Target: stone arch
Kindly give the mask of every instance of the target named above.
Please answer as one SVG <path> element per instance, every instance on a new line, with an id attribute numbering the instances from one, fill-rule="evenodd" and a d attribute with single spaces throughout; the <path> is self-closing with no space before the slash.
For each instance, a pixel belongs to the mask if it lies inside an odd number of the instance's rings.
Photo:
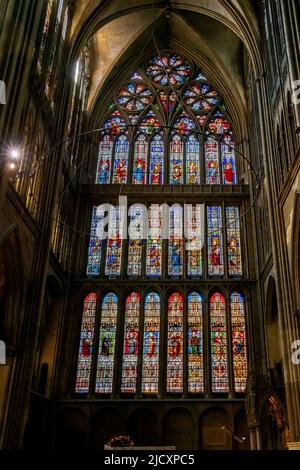
<path id="1" fill-rule="evenodd" d="M 131 412 L 128 418 L 128 426 L 129 434 L 133 441 L 136 446 L 156 446 L 160 444 L 161 440 L 161 434 L 159 422 L 156 412 L 152 409 L 148 408 L 138 408 Z"/>
<path id="2" fill-rule="evenodd" d="M 200 420 L 200 433 L 199 431 L 200 437 L 199 448 L 202 450 L 221 450 L 232 449 L 232 439 L 230 433 L 220 428 L 225 426 L 232 431 L 232 424 L 229 417 L 228 413 L 224 409 L 220 407 L 211 407 L 202 413 Z"/>
<path id="3" fill-rule="evenodd" d="M 113 436 L 126 433 L 124 423 L 120 413 L 116 409 L 111 407 L 99 409 L 92 417 L 91 424 L 91 443 L 92 449 L 99 450 L 103 450 L 105 445 Z"/>
<path id="4" fill-rule="evenodd" d="M 184 450 L 195 449 L 196 445 L 195 438 L 196 428 L 193 416 L 191 412 L 185 408 L 179 407 L 181 408 L 173 408 L 169 410 L 166 414 L 164 418 L 163 425 L 163 433 L 165 445 L 176 446 L 176 449 L 180 450 Z"/>
<path id="5" fill-rule="evenodd" d="M 81 449 L 82 450 L 86 448 L 86 435 L 87 431 L 86 424 L 86 418 L 83 412 L 74 407 L 71 408 L 64 408 L 59 411 L 56 420 L 56 432 L 55 449 L 66 449 L 71 450 L 77 449 L 77 450 Z"/>

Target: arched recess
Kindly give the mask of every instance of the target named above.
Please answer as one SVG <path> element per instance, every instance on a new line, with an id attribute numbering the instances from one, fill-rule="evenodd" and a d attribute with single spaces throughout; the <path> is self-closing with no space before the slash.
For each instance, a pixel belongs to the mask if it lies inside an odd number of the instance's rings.
<path id="1" fill-rule="evenodd" d="M 62 296 L 62 287 L 56 278 L 52 275 L 48 275 L 46 282 L 43 310 L 39 339 L 39 353 L 36 374 L 36 390 L 42 395 L 49 396 L 53 377 L 53 372 L 56 352 L 58 332 L 59 328 Z"/>
<path id="2" fill-rule="evenodd" d="M 232 424 L 229 417 L 228 413 L 222 408 L 216 407 L 212 407 L 205 411 L 201 416 L 199 425 L 200 429 L 199 433 L 200 435 L 199 449 L 204 450 L 228 450 L 232 449 L 232 440 L 229 433 L 225 432 L 221 427 L 225 426 L 232 430 Z"/>
<path id="3" fill-rule="evenodd" d="M 265 325 L 266 342 L 268 362 L 268 368 L 272 370 L 281 376 L 281 363 L 282 359 L 280 347 L 279 337 L 278 314 L 278 305 L 277 300 L 276 285 L 275 280 L 271 275 L 269 278 L 266 295 Z"/>
<path id="4" fill-rule="evenodd" d="M 104 450 L 104 445 L 108 443 L 110 439 L 114 436 L 122 434 L 126 432 L 124 424 L 120 413 L 116 409 L 111 407 L 112 408 L 104 408 L 96 412 L 93 416 L 91 422 L 91 441 L 90 445 L 93 450 Z"/>
<path id="5" fill-rule="evenodd" d="M 158 446 L 161 441 L 161 432 L 159 424 L 157 415 L 154 410 L 146 408 L 143 408 L 134 410 L 129 416 L 128 419 L 128 426 L 129 434 L 133 441 L 136 446 Z"/>
<path id="6" fill-rule="evenodd" d="M 272 392 L 266 396 L 261 408 L 260 411 L 260 422 L 261 430 L 262 450 L 282 450 L 287 448 L 288 432 L 287 416 L 285 407 L 276 393 Z"/>
<path id="7" fill-rule="evenodd" d="M 57 416 L 55 428 L 55 448 L 63 450 L 84 450 L 86 447 L 87 423 L 86 418 L 82 411 L 75 408 L 67 408 L 59 411 Z"/>
<path id="8" fill-rule="evenodd" d="M 195 449 L 196 442 L 195 441 L 196 425 L 195 427 L 194 419 L 192 414 L 189 410 L 182 408 L 175 408 L 168 411 L 164 418 L 163 428 L 163 432 L 164 440 L 165 445 L 176 446 L 176 450 L 186 450 Z"/>
<path id="9" fill-rule="evenodd" d="M 5 364 L 0 365 L 0 444 L 1 442 L 1 430 L 5 428 L 3 420 L 2 410 L 8 406 L 10 383 L 13 378 L 13 371 L 15 362 L 17 347 L 20 342 L 23 321 L 24 309 L 24 276 L 21 238 L 18 226 L 14 225 L 7 232 L 0 236 L 0 340 L 5 342 L 6 348 L 6 353 Z"/>

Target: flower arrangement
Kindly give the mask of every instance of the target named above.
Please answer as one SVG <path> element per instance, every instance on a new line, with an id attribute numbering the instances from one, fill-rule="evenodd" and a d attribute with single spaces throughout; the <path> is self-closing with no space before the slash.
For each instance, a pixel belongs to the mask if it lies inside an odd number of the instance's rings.
<path id="1" fill-rule="evenodd" d="M 133 446 L 134 444 L 130 437 L 127 435 L 116 435 L 118 436 L 113 436 L 109 441 L 107 445 L 110 447 L 124 447 Z"/>

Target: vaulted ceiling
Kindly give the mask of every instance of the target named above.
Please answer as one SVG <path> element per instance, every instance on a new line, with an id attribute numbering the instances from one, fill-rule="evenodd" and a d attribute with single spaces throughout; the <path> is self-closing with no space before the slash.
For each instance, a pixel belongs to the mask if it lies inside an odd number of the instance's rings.
<path id="1" fill-rule="evenodd" d="M 93 110 L 97 104 L 99 97 L 113 93 L 111 84 L 125 79 L 130 70 L 141 64 L 149 57 L 166 50 L 174 50 L 187 56 L 203 69 L 223 94 L 234 115 L 243 114 L 245 109 L 244 66 L 245 60 L 248 56 L 254 71 L 258 75 L 261 71 L 260 39 L 256 8 L 257 3 L 249 0 L 174 0 L 170 1 L 146 0 L 76 0 L 72 28 L 72 41 L 73 47 L 71 59 L 75 60 L 81 49 L 90 39 L 93 43 L 92 70 L 89 104 L 89 109 Z"/>

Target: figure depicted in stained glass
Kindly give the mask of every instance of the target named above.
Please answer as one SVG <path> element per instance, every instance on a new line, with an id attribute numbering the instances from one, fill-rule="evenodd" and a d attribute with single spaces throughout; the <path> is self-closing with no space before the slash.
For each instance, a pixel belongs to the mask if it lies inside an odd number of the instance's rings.
<path id="1" fill-rule="evenodd" d="M 224 137 L 221 144 L 221 155 L 223 170 L 223 184 L 235 184 L 236 182 L 235 156 L 234 143 L 231 135 L 227 133 Z"/>
<path id="2" fill-rule="evenodd" d="M 186 141 L 186 184 L 200 184 L 200 172 L 199 141 L 194 135 L 190 135 Z"/>
<path id="3" fill-rule="evenodd" d="M 139 325 L 140 303 L 140 295 L 134 291 L 127 297 L 126 302 L 125 316 L 124 339 L 123 355 L 122 378 L 121 391 L 125 393 L 135 393 L 136 389 L 138 355 L 139 343 Z"/>
<path id="4" fill-rule="evenodd" d="M 177 291 L 169 297 L 168 306 L 168 352 L 167 375 L 167 392 L 182 392 L 183 388 L 183 298 Z"/>
<path id="5" fill-rule="evenodd" d="M 233 366 L 234 380 L 234 390 L 239 393 L 244 393 L 246 388 L 247 376 L 247 361 L 246 338 L 245 311 L 245 303 L 244 296 L 237 292 L 233 292 L 230 297 L 230 307 L 231 319 L 232 341 Z"/>
<path id="6" fill-rule="evenodd" d="M 92 359 L 93 344 L 94 340 L 95 317 L 97 297 L 95 293 L 91 293 L 84 299 L 81 329 L 80 342 L 78 360 L 76 381 L 75 390 L 78 393 L 88 393 L 90 384 L 90 379 Z"/>
<path id="7" fill-rule="evenodd" d="M 186 219 L 185 222 L 186 245 L 187 261 L 187 270 L 188 276 L 202 276 L 202 253 L 204 234 L 204 205 L 197 204 L 196 206 L 186 205 L 185 212 Z"/>
<path id="8" fill-rule="evenodd" d="M 91 233 L 89 247 L 88 255 L 87 276 L 90 277 L 98 276 L 100 274 L 101 264 L 102 251 L 103 247 L 103 240 L 99 237 L 98 233 L 103 231 L 103 227 L 105 213 L 101 206 L 99 208 L 95 207 L 93 209 L 92 216 L 91 229 Z"/>
<path id="9" fill-rule="evenodd" d="M 209 275 L 224 275 L 223 256 L 223 237 L 222 232 L 223 228 L 222 221 L 222 212 L 220 206 L 209 206 L 207 209 L 208 243 L 208 271 Z"/>
<path id="10" fill-rule="evenodd" d="M 142 393 L 158 393 L 159 361 L 159 344 L 160 322 L 160 298 L 158 294 L 154 292 L 146 294 L 145 303 L 144 332 L 143 360 L 142 383 Z"/>
<path id="11" fill-rule="evenodd" d="M 157 134 L 151 139 L 150 146 L 150 162 L 149 179 L 149 183 L 157 185 L 163 183 L 163 171 L 164 163 L 163 165 L 164 157 L 164 141 L 162 135 Z"/>
<path id="12" fill-rule="evenodd" d="M 211 336 L 211 350 L 212 372 L 212 392 L 227 392 L 229 387 L 228 380 L 227 349 L 226 317 L 225 306 L 225 301 L 223 296 L 219 292 L 213 294 L 210 300 L 210 314 Z"/>
<path id="13" fill-rule="evenodd" d="M 183 182 L 183 142 L 180 136 L 176 134 L 172 138 L 170 145 L 170 184 L 182 184 Z"/>
<path id="14" fill-rule="evenodd" d="M 148 134 L 153 134 L 153 133 L 158 131 L 161 126 L 160 122 L 156 115 L 155 115 L 153 111 L 150 111 L 147 115 L 142 121 L 139 128 L 141 132 Z"/>
<path id="15" fill-rule="evenodd" d="M 209 130 L 213 133 L 219 135 L 221 135 L 230 130 L 231 126 L 229 122 L 224 118 L 222 114 L 218 110 L 209 124 Z"/>
<path id="16" fill-rule="evenodd" d="M 146 274 L 149 276 L 161 276 L 162 260 L 162 242 L 161 238 L 162 234 L 162 226 L 161 213 L 159 205 L 154 204 L 150 206 L 149 211 L 148 224 L 149 222 L 148 231 L 147 247 L 146 268 Z"/>
<path id="17" fill-rule="evenodd" d="M 242 276 L 241 248 L 240 237 L 239 208 L 238 207 L 231 206 L 226 208 L 226 214 L 227 236 L 227 245 L 228 265 L 229 275 L 236 276 Z"/>

